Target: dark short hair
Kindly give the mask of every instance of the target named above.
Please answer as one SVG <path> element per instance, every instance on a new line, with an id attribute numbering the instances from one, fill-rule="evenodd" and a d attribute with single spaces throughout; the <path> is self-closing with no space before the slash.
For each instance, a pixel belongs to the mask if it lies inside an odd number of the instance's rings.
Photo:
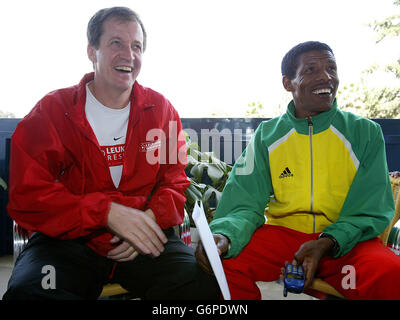
<path id="1" fill-rule="evenodd" d="M 281 66 L 281 70 L 282 76 L 286 76 L 290 79 L 294 79 L 298 65 L 298 59 L 300 55 L 307 52 L 316 50 L 319 51 L 329 51 L 334 55 L 332 50 L 327 44 L 316 41 L 309 41 L 298 44 L 286 53 L 282 61 Z"/>
<path id="2" fill-rule="evenodd" d="M 122 21 L 128 21 L 137 22 L 141 27 L 143 34 L 143 52 L 146 47 L 147 37 L 145 29 L 143 24 L 138 14 L 129 8 L 125 7 L 113 7 L 99 10 L 90 20 L 88 24 L 87 30 L 87 34 L 88 42 L 94 48 L 98 49 L 100 44 L 100 38 L 103 33 L 103 26 L 106 20 L 113 18 L 116 18 Z"/>

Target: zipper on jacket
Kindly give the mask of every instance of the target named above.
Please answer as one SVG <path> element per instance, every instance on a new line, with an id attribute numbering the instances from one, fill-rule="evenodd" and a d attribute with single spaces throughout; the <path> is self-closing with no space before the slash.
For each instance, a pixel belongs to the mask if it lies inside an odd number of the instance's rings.
<path id="1" fill-rule="evenodd" d="M 315 225 L 316 221 L 315 220 L 316 218 L 314 213 L 313 212 L 314 193 L 313 174 L 313 145 L 312 141 L 313 131 L 313 124 L 311 116 L 307 117 L 307 118 L 310 143 L 310 156 L 311 176 L 311 190 L 310 207 L 310 211 L 313 215 L 313 233 L 315 233 Z"/>

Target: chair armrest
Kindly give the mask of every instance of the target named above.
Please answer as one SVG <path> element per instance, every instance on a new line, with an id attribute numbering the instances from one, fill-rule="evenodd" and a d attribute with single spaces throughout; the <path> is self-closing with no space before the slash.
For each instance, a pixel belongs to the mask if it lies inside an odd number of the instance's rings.
<path id="1" fill-rule="evenodd" d="M 29 234 L 28 231 L 22 228 L 14 221 L 13 222 L 13 255 L 14 263 L 18 256 L 26 246 L 28 242 L 29 238 Z"/>
<path id="2" fill-rule="evenodd" d="M 381 240 L 386 247 L 390 233 L 394 225 L 398 222 L 400 215 L 400 177 L 394 177 L 390 176 L 390 179 L 392 187 L 393 196 L 395 204 L 395 211 L 394 216 L 391 222 L 385 230 L 380 236 Z"/>
<path id="3" fill-rule="evenodd" d="M 331 285 L 319 278 L 315 278 L 309 287 L 309 289 L 311 289 L 316 290 L 327 294 L 342 298 L 344 298 L 345 297 L 334 288 Z"/>

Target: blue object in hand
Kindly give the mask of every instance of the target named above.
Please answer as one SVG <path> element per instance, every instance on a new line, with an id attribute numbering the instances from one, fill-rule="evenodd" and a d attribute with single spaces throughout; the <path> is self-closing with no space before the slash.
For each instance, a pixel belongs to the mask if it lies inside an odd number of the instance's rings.
<path id="1" fill-rule="evenodd" d="M 304 289 L 305 282 L 305 278 L 304 269 L 302 265 L 297 266 L 297 265 L 290 264 L 288 263 L 285 268 L 284 281 L 284 288 L 283 293 L 284 297 L 286 297 L 288 291 L 294 293 L 302 293 Z"/>

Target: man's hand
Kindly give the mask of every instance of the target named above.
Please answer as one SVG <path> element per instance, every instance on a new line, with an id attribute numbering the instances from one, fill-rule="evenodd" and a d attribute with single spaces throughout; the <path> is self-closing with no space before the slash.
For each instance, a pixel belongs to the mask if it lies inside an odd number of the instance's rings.
<path id="1" fill-rule="evenodd" d="M 297 265 L 302 265 L 304 269 L 306 279 L 305 284 L 306 289 L 312 282 L 314 278 L 320 259 L 328 253 L 334 244 L 332 240 L 328 238 L 322 238 L 320 239 L 306 242 L 300 246 L 299 250 L 295 253 L 294 258 L 292 264 Z M 281 268 L 282 274 L 281 278 L 282 278 L 286 268 Z"/>
<path id="2" fill-rule="evenodd" d="M 139 254 L 129 243 L 125 241 L 121 241 L 121 240 L 118 236 L 114 236 L 110 241 L 111 244 L 115 244 L 120 243 L 117 247 L 111 250 L 107 253 L 107 258 L 114 260 L 118 262 L 123 262 L 132 260 L 136 258 Z"/>
<path id="3" fill-rule="evenodd" d="M 204 248 L 200 240 L 195 251 L 195 256 L 200 267 L 206 272 L 212 275 L 213 273 L 212 268 L 209 261 Z M 228 251 L 229 246 L 229 242 L 228 238 L 223 235 L 219 234 L 214 234 L 213 236 L 217 247 L 218 252 L 220 256 L 224 254 Z"/>
<path id="4" fill-rule="evenodd" d="M 120 239 L 128 243 L 136 252 L 143 254 L 149 254 L 155 257 L 159 256 L 164 249 L 163 244 L 167 243 L 167 238 L 161 229 L 155 221 L 154 215 L 151 210 L 143 211 L 131 208 L 112 202 L 108 216 L 108 229 Z M 126 246 L 123 247 L 127 249 Z"/>

